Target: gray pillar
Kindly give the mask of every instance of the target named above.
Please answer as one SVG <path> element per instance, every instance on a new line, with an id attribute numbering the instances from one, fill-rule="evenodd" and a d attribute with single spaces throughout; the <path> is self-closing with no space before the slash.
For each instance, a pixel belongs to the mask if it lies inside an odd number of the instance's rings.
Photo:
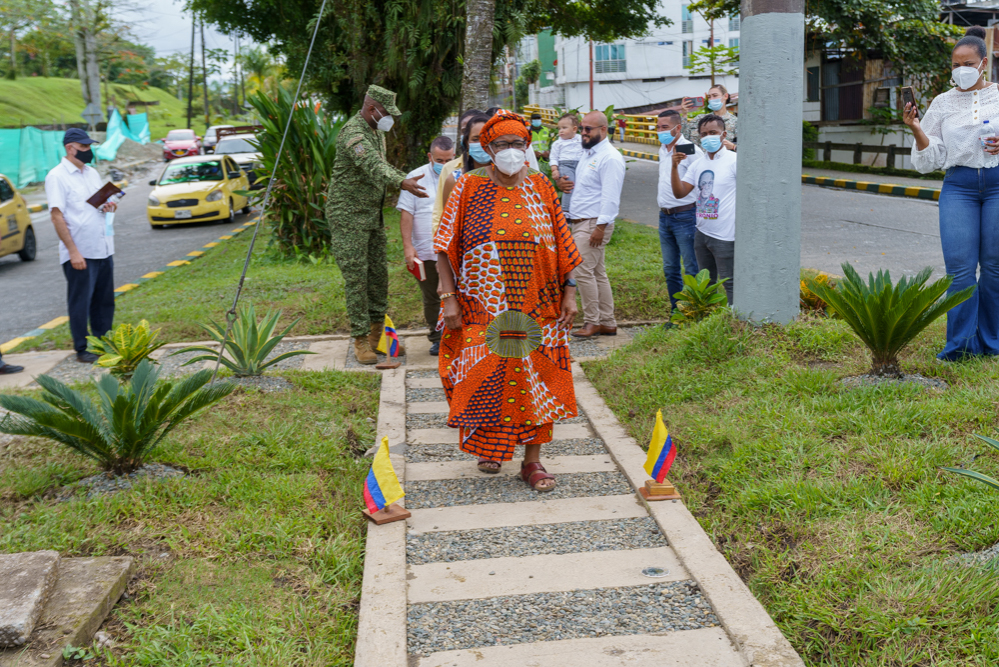
<path id="1" fill-rule="evenodd" d="M 740 34 L 740 54 L 737 199 L 734 275 L 734 306 L 742 317 L 761 322 L 787 323 L 797 316 L 799 308 L 802 128 L 804 36 L 804 0 L 742 0 L 742 19 Z"/>

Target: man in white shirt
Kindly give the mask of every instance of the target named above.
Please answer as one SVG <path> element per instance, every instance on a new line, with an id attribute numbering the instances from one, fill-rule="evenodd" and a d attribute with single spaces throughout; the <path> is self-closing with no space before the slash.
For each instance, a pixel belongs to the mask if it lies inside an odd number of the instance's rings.
<path id="1" fill-rule="evenodd" d="M 419 281 L 425 319 L 430 331 L 428 337 L 431 344 L 430 355 L 438 356 L 441 333 L 436 330 L 440 308 L 440 298 L 437 291 L 438 277 L 436 266 L 436 255 L 433 250 L 433 218 L 434 200 L 427 198 L 418 198 L 403 189 L 399 195 L 397 207 L 401 214 L 400 225 L 407 267 L 412 272 L 418 261 L 422 263 L 426 275 L 425 280 Z M 432 141 L 428 155 L 428 163 L 410 172 L 406 178 L 422 177 L 421 182 L 429 191 L 436 191 L 443 168 L 455 157 L 454 142 L 446 136 L 439 136 Z"/>
<path id="2" fill-rule="evenodd" d="M 573 192 L 567 217 L 572 229 L 573 238 L 583 261 L 573 272 L 578 285 L 584 317 L 584 326 L 571 334 L 580 338 L 590 338 L 596 335 L 616 335 L 613 296 L 604 261 L 605 249 L 611 238 L 619 208 L 625 173 L 625 163 L 619 151 L 612 146 L 608 138 L 608 125 L 606 116 L 601 111 L 592 111 L 583 118 L 582 145 L 584 153 L 577 166 L 575 183 L 559 186 Z"/>
<path id="3" fill-rule="evenodd" d="M 665 110 L 659 114 L 657 121 L 657 132 L 661 146 L 659 152 L 659 179 L 658 183 L 659 231 L 663 270 L 667 285 L 672 309 L 676 306 L 675 294 L 683 289 L 681 266 L 684 274 L 694 276 L 698 271 L 698 264 L 695 255 L 694 244 L 696 228 L 695 203 L 697 198 L 694 191 L 680 199 L 673 195 L 671 181 L 672 171 L 677 171 L 681 181 L 692 163 L 704 155 L 703 151 L 682 135 L 683 120 L 679 113 L 673 110 Z M 691 146 L 695 151 L 690 160 L 684 160 L 674 167 L 673 156 L 677 146 Z"/>
<path id="4" fill-rule="evenodd" d="M 45 190 L 51 218 L 59 240 L 60 262 L 66 277 L 69 323 L 78 362 L 93 363 L 99 357 L 87 351 L 88 328 L 93 336 L 101 337 L 111 329 L 115 310 L 113 269 L 114 237 L 107 234 L 105 213 L 116 211 L 116 203 L 108 201 L 99 210 L 87 202 L 103 185 L 100 175 L 89 163 L 93 160 L 92 144 L 96 143 L 81 128 L 69 128 L 63 138 L 66 155 L 45 177 Z"/>
<path id="5" fill-rule="evenodd" d="M 724 285 L 729 306 L 733 304 L 733 290 L 736 193 L 736 153 L 725 146 L 726 135 L 725 120 L 713 114 L 707 114 L 700 119 L 698 127 L 702 147 L 706 153 L 689 167 L 682 179 L 675 170 L 671 176 L 671 183 L 674 196 L 680 199 L 696 191 L 696 206 L 697 228 L 694 247 L 698 266 L 702 269 L 708 269 L 712 282 L 725 281 Z M 680 152 L 673 155 L 673 163 L 678 166 L 687 157 Z"/>

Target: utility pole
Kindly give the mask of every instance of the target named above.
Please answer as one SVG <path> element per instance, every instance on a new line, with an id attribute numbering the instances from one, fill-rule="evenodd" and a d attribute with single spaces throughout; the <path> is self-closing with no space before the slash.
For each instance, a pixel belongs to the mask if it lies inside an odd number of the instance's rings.
<path id="1" fill-rule="evenodd" d="M 196 17 L 192 19 L 191 45 L 191 49 L 189 69 L 189 76 L 187 114 L 187 128 L 192 129 L 193 99 L 193 88 L 195 45 Z"/>
<path id="2" fill-rule="evenodd" d="M 203 17 L 200 22 L 201 56 L 202 64 L 203 86 L 204 110 L 206 131 L 210 124 L 210 116 L 209 101 L 207 79 L 207 71 L 205 51 L 204 26 Z"/>
<path id="3" fill-rule="evenodd" d="M 509 45 L 506 46 L 507 58 L 507 66 L 511 83 L 512 101 L 512 109 L 515 113 L 517 109 L 516 86 L 515 57 L 511 64 L 511 50 Z"/>
<path id="4" fill-rule="evenodd" d="M 594 102 L 594 78 L 593 41 L 589 39 L 589 88 L 590 108 L 591 110 L 595 109 Z"/>
<path id="5" fill-rule="evenodd" d="M 710 72 L 711 78 L 711 85 L 713 88 L 716 84 L 715 77 L 715 58 L 713 55 L 710 62 L 711 68 Z M 709 44 L 709 48 L 714 48 L 714 19 L 709 20 L 710 31 Z"/>
<path id="6" fill-rule="evenodd" d="M 234 56 L 233 65 L 234 69 L 233 70 L 234 79 L 233 84 L 233 107 L 234 115 L 239 115 L 239 90 L 238 67 L 238 35 L 233 35 L 233 52 Z"/>
<path id="7" fill-rule="evenodd" d="M 744 166 L 737 174 L 736 231 L 734 266 L 734 307 L 741 316 L 757 322 L 788 323 L 799 313 L 801 202 L 800 168 L 802 145 L 801 127 L 802 119 L 804 50 L 804 0 L 742 0 L 740 47 L 739 134 L 738 153 Z M 773 119 L 780 117 L 782 126 L 794 131 L 772 132 Z"/>

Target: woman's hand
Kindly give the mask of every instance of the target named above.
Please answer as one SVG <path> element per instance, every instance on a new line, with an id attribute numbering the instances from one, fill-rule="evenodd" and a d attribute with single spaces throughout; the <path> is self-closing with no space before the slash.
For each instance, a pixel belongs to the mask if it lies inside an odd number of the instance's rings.
<path id="1" fill-rule="evenodd" d="M 984 149 L 987 154 L 991 155 L 999 155 L 999 138 L 994 137 L 986 140 Z"/>
<path id="2" fill-rule="evenodd" d="M 903 123 L 910 127 L 914 132 L 917 128 L 921 130 L 918 114 L 918 111 L 911 102 L 910 103 L 906 103 L 903 112 Z"/>
<path id="3" fill-rule="evenodd" d="M 735 144 L 726 138 L 723 142 L 724 147 L 729 150 L 735 152 L 737 149 Z"/>
<path id="4" fill-rule="evenodd" d="M 445 326 L 448 330 L 459 330 L 463 327 L 461 306 L 456 297 L 451 296 L 442 301 Z"/>
<path id="5" fill-rule="evenodd" d="M 561 313 L 556 323 L 564 329 L 568 329 L 572 327 L 578 311 L 576 299 L 576 287 L 566 287 L 565 288 L 561 306 Z"/>

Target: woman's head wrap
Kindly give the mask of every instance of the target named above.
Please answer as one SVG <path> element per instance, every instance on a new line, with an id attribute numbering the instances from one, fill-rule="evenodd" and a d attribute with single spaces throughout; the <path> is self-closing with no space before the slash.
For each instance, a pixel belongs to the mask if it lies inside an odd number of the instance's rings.
<path id="1" fill-rule="evenodd" d="M 485 125 L 480 132 L 480 144 L 485 147 L 498 137 L 509 135 L 518 135 L 530 143 L 531 135 L 527 122 L 518 114 L 501 108 Z"/>

